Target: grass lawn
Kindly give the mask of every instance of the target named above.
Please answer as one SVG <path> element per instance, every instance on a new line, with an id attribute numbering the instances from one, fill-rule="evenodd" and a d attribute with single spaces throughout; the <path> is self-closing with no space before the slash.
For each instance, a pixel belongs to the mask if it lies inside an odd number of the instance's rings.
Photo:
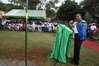
<path id="1" fill-rule="evenodd" d="M 28 61 L 29 63 L 28 63 L 28 66 L 53 66 L 54 63 L 54 60 L 51 59 L 49 57 L 52 51 L 52 48 L 53 48 L 54 38 L 55 38 L 52 33 L 39 33 L 39 32 L 28 32 Z M 3 66 L 3 62 L 2 62 L 4 60 L 5 63 L 10 63 L 11 64 L 11 62 L 17 60 L 17 62 L 16 65 L 14 65 L 14 66 L 20 66 L 20 65 L 17 65 L 17 63 L 19 63 L 22 62 L 24 60 L 24 44 L 25 44 L 24 41 L 25 40 L 24 36 L 25 35 L 24 32 L 14 32 L 12 31 L 12 32 L 11 31 L 2 31 L 0 32 L 0 60 L 2 60 L 2 61 L 0 61 L 0 63 L 2 63 L 2 65 L 0 65 L 0 66 Z M 99 53 L 92 50 L 88 48 L 83 46 L 83 45 L 81 49 L 81 60 L 80 60 L 80 66 L 99 66 Z M 55 66 L 74 66 L 71 63 L 68 62 L 67 64 L 61 64 L 61 63 L 58 63 Z M 71 57 L 73 55 L 73 44 L 71 49 Z M 4 66 L 11 66 L 11 65 L 4 65 Z M 8 61 L 5 61 L 5 60 L 8 60 Z M 21 65 L 22 66 L 22 65 L 24 66 L 23 64 Z M 10 60 L 10 62 L 8 62 Z M 18 62 L 19 60 L 20 62 Z M 12 66 L 13 66 L 13 65 Z"/>

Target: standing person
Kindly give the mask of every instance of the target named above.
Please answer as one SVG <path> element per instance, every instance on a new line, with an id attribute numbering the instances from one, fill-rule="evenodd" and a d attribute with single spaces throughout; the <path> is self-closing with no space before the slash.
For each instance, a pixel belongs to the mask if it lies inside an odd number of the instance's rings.
<path id="1" fill-rule="evenodd" d="M 72 34 L 73 34 L 72 30 L 68 28 L 65 24 L 65 22 L 60 22 L 62 23 L 57 25 L 56 38 L 54 44 L 53 50 L 51 54 L 50 58 L 54 59 L 56 61 L 54 65 L 55 66 L 57 62 L 66 63 L 68 58 L 70 57 L 70 49 L 72 42 Z"/>
<path id="2" fill-rule="evenodd" d="M 95 23 L 92 23 L 90 27 L 91 38 L 93 39 L 93 36 L 96 29 L 96 27 Z"/>
<path id="3" fill-rule="evenodd" d="M 53 27 L 54 36 L 55 36 L 57 29 L 57 24 L 54 24 Z"/>
<path id="4" fill-rule="evenodd" d="M 22 31 L 23 25 L 22 23 L 19 23 L 19 30 Z"/>
<path id="5" fill-rule="evenodd" d="M 76 14 L 76 18 L 75 16 L 76 20 L 74 28 L 74 33 L 75 37 L 74 42 L 74 55 L 72 61 L 73 64 L 78 66 L 79 65 L 80 55 L 80 50 L 82 42 L 86 39 L 86 36 L 87 32 L 86 34 L 87 29 L 87 25 L 85 20 L 82 19 L 82 16 L 80 13 Z"/>
<path id="6" fill-rule="evenodd" d="M 0 17 L 0 30 L 2 30 L 2 19 Z"/>

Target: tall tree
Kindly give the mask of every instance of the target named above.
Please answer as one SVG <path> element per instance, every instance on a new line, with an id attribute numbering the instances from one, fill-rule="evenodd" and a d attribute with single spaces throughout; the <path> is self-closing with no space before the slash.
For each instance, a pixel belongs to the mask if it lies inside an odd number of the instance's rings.
<path id="1" fill-rule="evenodd" d="M 83 0 L 85 1 L 81 2 L 81 4 L 86 11 L 91 15 L 91 17 L 96 15 L 97 13 L 99 16 L 99 0 Z"/>
<path id="2" fill-rule="evenodd" d="M 11 10 L 12 9 L 19 9 L 23 8 L 23 7 L 11 4 L 5 4 L 1 2 L 0 3 L 0 10 L 7 12 Z"/>
<path id="3" fill-rule="evenodd" d="M 61 20 L 65 20 L 69 21 L 75 18 L 74 17 L 74 16 L 76 12 L 80 12 L 80 13 L 84 14 L 84 11 L 81 6 L 80 8 L 80 4 L 79 6 L 75 1 L 66 0 L 64 4 L 61 6 L 60 7 L 57 13 L 57 18 L 59 18 Z"/>
<path id="4" fill-rule="evenodd" d="M 56 16 L 56 15 L 55 11 L 51 9 L 47 9 L 46 12 L 47 17 L 55 18 Z"/>
<path id="5" fill-rule="evenodd" d="M 39 6 L 38 8 L 40 9 L 44 9 L 45 11 L 49 6 L 50 8 L 57 8 L 55 7 L 55 4 L 59 2 L 59 0 L 40 0 L 40 4 L 37 5 Z M 39 8 L 39 7 L 41 7 L 41 8 Z M 41 6 L 43 6 L 41 7 Z M 42 8 L 43 7 L 43 8 Z"/>
<path id="6" fill-rule="evenodd" d="M 13 4 L 19 5 L 24 7 L 26 3 L 26 0 L 9 0 L 10 3 Z M 36 9 L 37 4 L 41 2 L 38 0 L 29 0 L 29 9 Z"/>

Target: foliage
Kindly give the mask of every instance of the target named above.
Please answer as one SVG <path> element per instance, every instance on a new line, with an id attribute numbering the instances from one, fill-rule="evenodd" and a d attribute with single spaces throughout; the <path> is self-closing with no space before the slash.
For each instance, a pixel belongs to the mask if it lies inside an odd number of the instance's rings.
<path id="1" fill-rule="evenodd" d="M 74 16 L 76 12 L 79 12 L 83 14 L 85 13 L 83 9 L 81 8 L 83 7 L 79 7 L 81 6 L 76 3 L 76 2 L 68 0 L 66 1 L 65 2 L 62 6 L 61 5 L 57 13 L 57 18 L 59 18 L 61 20 L 65 20 L 69 21 L 75 18 L 74 17 Z"/>
<path id="2" fill-rule="evenodd" d="M 29 5 L 29 9 L 36 9 L 37 4 L 41 2 L 38 0 L 28 0 Z M 19 5 L 25 7 L 26 3 L 26 0 L 9 0 L 10 3 L 13 4 Z"/>
<path id="3" fill-rule="evenodd" d="M 85 1 L 81 2 L 81 4 L 86 11 L 92 16 L 95 16 L 97 13 L 99 16 L 99 0 L 83 0 Z"/>
<path id="4" fill-rule="evenodd" d="M 12 9 L 24 9 L 25 5 L 26 6 L 25 2 L 26 4 L 26 0 L 7 0 L 11 3 L 9 4 L 5 4 L 1 2 L 0 3 L 0 10 L 2 10 L 6 12 L 10 11 Z M 36 9 L 36 6 L 39 2 L 39 0 L 29 0 L 29 9 Z"/>
<path id="5" fill-rule="evenodd" d="M 54 18 L 56 14 L 54 10 L 50 9 L 47 9 L 46 12 L 47 17 L 49 17 Z"/>
<path id="6" fill-rule="evenodd" d="M 21 6 L 19 6 L 11 4 L 5 4 L 1 2 L 0 3 L 0 10 L 7 12 L 11 10 L 12 9 L 19 9 L 23 7 Z"/>

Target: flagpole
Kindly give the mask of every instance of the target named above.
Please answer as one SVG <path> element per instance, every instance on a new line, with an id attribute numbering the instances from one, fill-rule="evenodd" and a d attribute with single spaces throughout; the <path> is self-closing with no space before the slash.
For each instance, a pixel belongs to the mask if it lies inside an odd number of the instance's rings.
<path id="1" fill-rule="evenodd" d="M 27 66 L 27 29 L 28 17 L 28 0 L 26 0 L 26 20 L 25 33 L 25 66 Z"/>

